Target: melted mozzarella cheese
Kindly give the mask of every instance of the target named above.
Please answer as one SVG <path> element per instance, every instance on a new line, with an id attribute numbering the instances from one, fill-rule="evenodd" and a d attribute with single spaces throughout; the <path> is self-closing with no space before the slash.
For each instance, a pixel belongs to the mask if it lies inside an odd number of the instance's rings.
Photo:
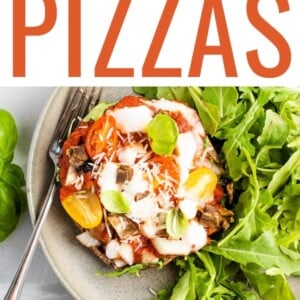
<path id="1" fill-rule="evenodd" d="M 198 201 L 196 201 L 193 199 L 185 199 L 179 202 L 179 207 L 180 209 L 186 217 L 190 220 L 194 218 L 195 218 L 196 214 L 197 214 L 198 206 Z"/>
<path id="2" fill-rule="evenodd" d="M 144 198 L 133 203 L 132 202 L 130 215 L 134 218 L 141 219 L 143 220 L 150 219 L 156 216 L 157 212 L 157 205 L 155 202 L 153 197 L 146 197 Z"/>
<path id="3" fill-rule="evenodd" d="M 118 164 L 111 162 L 106 162 L 100 175 L 97 182 L 100 187 L 101 187 L 101 191 L 102 193 L 106 191 L 113 190 L 119 190 L 119 187 L 117 183 L 116 182 L 116 178 L 117 174 Z"/>
<path id="4" fill-rule="evenodd" d="M 188 228 L 183 238 L 182 237 L 182 241 L 188 244 L 190 244 L 193 251 L 196 251 L 203 247 L 207 244 L 207 234 L 205 228 L 200 224 L 195 221 L 191 221 L 188 226 Z"/>
<path id="5" fill-rule="evenodd" d="M 120 243 L 115 239 L 114 239 L 107 243 L 105 251 L 106 256 L 110 259 L 115 259 L 119 257 L 119 252 L 118 254 L 120 247 Z"/>
<path id="6" fill-rule="evenodd" d="M 152 119 L 153 113 L 148 107 L 143 105 L 144 106 L 126 107 L 125 107 L 111 111 L 110 112 L 113 116 L 115 119 L 117 124 L 117 128 L 123 133 L 129 133 L 138 131 L 143 132 L 145 132 L 147 127 L 149 123 Z"/>
<path id="7" fill-rule="evenodd" d="M 173 240 L 165 238 L 160 237 L 156 237 L 152 239 L 151 240 L 152 244 L 161 255 L 179 255 L 184 256 L 189 254 L 191 250 L 191 244 L 187 243 L 182 240 Z"/>
<path id="8" fill-rule="evenodd" d="M 118 149 L 117 151 L 117 155 L 120 162 L 128 164 L 134 164 L 137 158 L 138 158 L 146 154 L 146 152 L 141 143 L 136 143 L 131 145 L 131 144 L 124 147 Z"/>
<path id="9" fill-rule="evenodd" d="M 118 251 L 120 256 L 128 265 L 132 265 L 134 262 L 134 253 L 132 247 L 130 245 L 125 243 L 121 243 L 120 246 L 119 251 Z"/>
<path id="10" fill-rule="evenodd" d="M 177 111 L 181 112 L 189 124 L 193 127 L 195 132 L 201 136 L 205 136 L 205 132 L 203 127 L 199 120 L 199 118 L 195 110 L 182 103 L 175 101 L 170 101 L 165 99 L 161 99 L 158 101 L 155 100 L 151 102 L 152 107 L 154 107 L 157 111 L 162 110 L 163 110 L 171 112 L 177 112 Z"/>
<path id="11" fill-rule="evenodd" d="M 146 179 L 146 176 L 144 176 L 144 172 L 138 166 L 134 166 L 133 176 L 132 177 L 130 181 L 126 182 L 123 186 L 124 191 L 133 195 L 135 195 L 139 193 L 143 193 L 149 190 L 149 183 Z"/>
<path id="12" fill-rule="evenodd" d="M 154 238 L 156 234 L 157 228 L 153 220 L 152 219 L 148 219 L 140 225 L 140 228 L 142 235 L 148 238 Z"/>
<path id="13" fill-rule="evenodd" d="M 91 236 L 91 235 L 88 231 L 84 231 L 84 232 L 76 236 L 76 237 L 80 243 L 87 247 L 96 247 L 101 245 L 99 241 Z"/>
<path id="14" fill-rule="evenodd" d="M 176 159 L 180 170 L 180 181 L 182 185 L 187 179 L 189 174 L 189 173 L 193 166 L 193 162 L 197 151 L 197 144 L 195 140 L 194 135 L 192 132 L 188 131 L 189 132 L 179 134 L 177 142 L 177 154 L 178 154 Z"/>

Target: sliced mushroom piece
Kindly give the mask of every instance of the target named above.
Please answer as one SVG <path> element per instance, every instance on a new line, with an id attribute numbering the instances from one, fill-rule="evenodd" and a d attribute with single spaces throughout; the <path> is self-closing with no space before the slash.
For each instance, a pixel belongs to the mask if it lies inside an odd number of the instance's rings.
<path id="1" fill-rule="evenodd" d="M 139 234 L 139 229 L 137 224 L 125 216 L 123 215 L 119 215 L 113 214 L 109 216 L 108 215 L 108 220 L 111 225 L 121 240 L 124 240 L 133 236 L 135 236 Z"/>
<path id="2" fill-rule="evenodd" d="M 70 165 L 76 168 L 77 168 L 84 164 L 85 161 L 88 160 L 88 156 L 85 150 L 85 149 L 84 145 L 80 145 L 78 146 L 74 146 L 69 148 L 66 152 L 69 158 L 69 161 Z"/>
<path id="3" fill-rule="evenodd" d="M 148 191 L 144 191 L 146 192 L 138 193 L 135 195 L 135 201 L 138 201 L 148 196 L 150 192 Z"/>
<path id="4" fill-rule="evenodd" d="M 233 213 L 233 212 L 221 206 L 217 207 L 209 204 L 207 204 L 204 209 L 204 210 L 201 215 L 200 218 L 199 222 L 205 227 L 208 232 L 208 236 L 222 229 L 227 230 L 230 224 L 230 223 L 234 222 Z"/>
<path id="5" fill-rule="evenodd" d="M 117 170 L 116 181 L 116 183 L 121 184 L 131 180 L 133 176 L 133 170 L 130 166 L 126 165 L 120 165 Z"/>
<path id="6" fill-rule="evenodd" d="M 227 184 L 226 185 L 226 190 L 230 205 L 231 204 L 232 204 L 234 197 L 234 193 L 233 184 L 232 182 Z"/>
<path id="7" fill-rule="evenodd" d="M 220 207 L 219 210 L 219 212 L 222 218 L 221 223 L 221 227 L 225 230 L 227 230 L 232 222 L 233 224 L 235 220 L 234 218 L 234 214 L 233 211 L 227 209 L 223 207 Z"/>
<path id="8" fill-rule="evenodd" d="M 218 231 L 220 227 L 221 217 L 216 207 L 211 205 L 207 204 L 204 209 L 203 213 L 201 214 L 200 221 L 199 219 L 200 224 L 204 226 L 208 232 L 208 235 L 210 235 Z"/>

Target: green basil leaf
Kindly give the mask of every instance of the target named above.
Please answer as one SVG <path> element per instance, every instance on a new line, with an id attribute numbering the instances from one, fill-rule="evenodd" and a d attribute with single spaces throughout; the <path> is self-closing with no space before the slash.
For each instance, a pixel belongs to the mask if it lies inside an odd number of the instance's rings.
<path id="1" fill-rule="evenodd" d="M 107 191 L 101 194 L 101 202 L 104 206 L 107 211 L 114 213 L 126 213 L 130 212 L 130 205 L 128 201 L 120 192 L 113 190 L 109 191 Z"/>
<path id="2" fill-rule="evenodd" d="M 19 218 L 18 214 L 17 214 L 14 200 L 15 194 L 13 188 L 12 188 L 8 185 L 2 182 L 0 182 L 0 242 L 1 242 L 13 231 L 16 226 L 18 222 Z"/>
<path id="3" fill-rule="evenodd" d="M 152 149 L 156 154 L 163 155 L 168 155 L 172 154 L 176 146 L 178 136 L 179 132 L 176 122 L 167 114 L 159 113 L 154 117 L 148 125 L 147 130 L 148 137 L 150 138 L 150 144 Z"/>
<path id="4" fill-rule="evenodd" d="M 183 237 L 187 229 L 188 225 L 188 220 L 182 212 L 181 210 L 173 209 L 172 209 L 168 212 L 166 220 L 166 225 L 167 233 L 173 238 L 177 239 Z"/>
<path id="5" fill-rule="evenodd" d="M 19 215 L 25 211 L 26 211 L 27 207 L 27 195 L 25 191 L 22 187 L 14 187 L 15 196 L 14 199 L 16 211 L 17 214 Z"/>
<path id="6" fill-rule="evenodd" d="M 18 134 L 16 124 L 14 119 L 11 114 L 7 111 L 2 109 L 0 109 L 0 159 L 2 159 L 8 162 L 10 162 L 13 158 L 14 151 L 17 143 L 18 138 Z"/>
<path id="7" fill-rule="evenodd" d="M 87 122 L 91 120 L 96 120 L 100 118 L 109 107 L 115 104 L 115 103 L 102 102 L 97 105 L 84 117 L 83 121 Z"/>
<path id="8" fill-rule="evenodd" d="M 6 183 L 16 187 L 22 187 L 26 184 L 25 183 L 24 173 L 21 167 L 15 164 L 6 164 L 3 168 L 2 172 L 0 172 L 0 177 L 2 181 L 6 182 Z"/>

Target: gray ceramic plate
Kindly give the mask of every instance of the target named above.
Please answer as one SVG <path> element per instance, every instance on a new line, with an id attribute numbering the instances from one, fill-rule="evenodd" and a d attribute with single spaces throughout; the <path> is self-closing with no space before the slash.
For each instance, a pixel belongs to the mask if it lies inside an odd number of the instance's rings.
<path id="1" fill-rule="evenodd" d="M 44 226 L 41 237 L 41 244 L 44 252 L 53 269 L 64 285 L 75 299 L 107 299 L 111 300 L 120 299 L 149 299 L 153 298 L 148 289 L 157 290 L 163 288 L 172 283 L 175 279 L 175 273 L 171 265 L 160 271 L 152 269 L 143 271 L 140 277 L 132 276 L 123 276 L 119 278 L 109 278 L 94 275 L 99 271 L 107 271 L 111 270 L 96 258 L 90 251 L 79 244 L 75 237 L 76 231 L 72 223 L 61 207 L 57 197 Z M 51 137 L 67 99 L 71 92 L 71 88 L 59 88 L 55 92 L 45 107 L 41 115 L 37 124 L 31 146 L 28 165 L 27 181 L 28 185 L 28 196 L 29 210 L 31 218 L 34 221 L 40 204 L 44 199 L 53 170 L 53 166 L 47 155 L 48 147 Z M 115 100 L 120 98 L 125 95 L 132 93 L 132 88 L 114 88 L 102 88 L 101 98 L 108 100 Z M 297 299 L 300 299 L 300 294 L 298 286 L 299 282 L 296 278 L 291 280 L 293 288 L 297 295 Z"/>
<path id="2" fill-rule="evenodd" d="M 109 278 L 94 275 L 100 271 L 111 271 L 112 269 L 106 266 L 93 255 L 90 251 L 79 244 L 75 237 L 77 232 L 73 224 L 60 205 L 58 197 L 55 198 L 54 204 L 43 228 L 41 239 L 41 244 L 44 252 L 54 271 L 73 297 L 77 299 L 150 299 L 154 297 L 149 291 L 149 289 L 158 290 L 165 287 L 175 279 L 171 265 L 160 271 L 152 269 L 146 270 L 142 272 L 140 277 L 132 276 L 123 276 L 119 278 Z M 51 162 L 48 157 L 47 152 L 51 137 L 67 99 L 71 93 L 71 89 L 67 88 L 58 88 L 46 105 L 40 117 L 36 127 L 31 146 L 29 157 L 27 178 L 28 188 L 28 200 L 31 219 L 34 220 L 40 204 L 43 200 L 46 193 L 53 169 Z M 133 92 L 128 88 L 102 88 L 101 99 L 114 100 Z"/>

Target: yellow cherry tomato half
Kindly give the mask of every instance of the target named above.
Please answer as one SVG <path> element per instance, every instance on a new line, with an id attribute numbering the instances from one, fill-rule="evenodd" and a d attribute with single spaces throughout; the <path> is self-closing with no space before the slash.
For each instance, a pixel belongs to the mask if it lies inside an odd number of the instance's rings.
<path id="1" fill-rule="evenodd" d="M 184 187 L 187 192 L 192 195 L 192 196 L 201 198 L 202 197 L 208 196 L 213 194 L 217 184 L 218 179 L 216 174 L 210 169 L 205 167 L 199 167 L 191 172 L 187 180 L 184 184 Z"/>
<path id="2" fill-rule="evenodd" d="M 84 191 L 79 191 L 72 194 L 67 197 L 61 201 L 62 205 L 70 217 L 82 227 L 88 229 L 93 228 L 99 225 L 102 219 L 103 215 L 102 209 L 99 198 L 96 194 L 89 191 L 83 190 Z"/>

